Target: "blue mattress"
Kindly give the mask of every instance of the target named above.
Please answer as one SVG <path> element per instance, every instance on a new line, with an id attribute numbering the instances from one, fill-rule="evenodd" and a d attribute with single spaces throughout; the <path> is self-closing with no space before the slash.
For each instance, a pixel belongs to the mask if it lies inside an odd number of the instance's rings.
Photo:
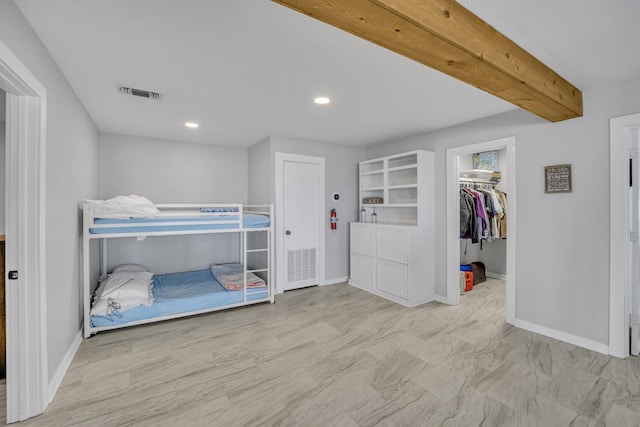
<path id="1" fill-rule="evenodd" d="M 121 325 L 135 321 L 200 310 L 243 302 L 243 291 L 227 291 L 215 278 L 209 269 L 194 271 L 157 275 L 153 275 L 153 288 L 154 302 L 150 307 L 140 306 L 122 312 L 118 311 L 110 316 L 91 316 L 91 326 L 95 327 Z M 247 289 L 247 300 L 251 301 L 268 297 L 268 292 L 266 288 Z"/>
<path id="2" fill-rule="evenodd" d="M 227 229 L 238 229 L 238 223 L 232 224 L 227 223 L 217 224 L 201 224 L 203 222 L 239 220 L 237 215 L 229 215 L 231 216 L 206 217 L 142 218 L 96 218 L 93 223 L 103 225 L 112 223 L 115 227 L 97 228 L 90 228 L 90 234 L 111 234 L 115 233 L 119 234 L 149 232 L 176 231 L 208 230 Z M 254 228 L 269 227 L 270 224 L 269 217 L 263 215 L 253 214 L 243 214 L 243 228 Z M 173 222 L 188 222 L 193 224 L 177 225 L 166 225 Z"/>

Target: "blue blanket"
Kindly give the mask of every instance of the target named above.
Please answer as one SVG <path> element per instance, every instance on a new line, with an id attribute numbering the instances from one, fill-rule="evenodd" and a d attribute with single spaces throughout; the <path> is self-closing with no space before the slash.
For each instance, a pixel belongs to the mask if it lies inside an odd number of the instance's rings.
<path id="1" fill-rule="evenodd" d="M 93 327 L 120 325 L 139 320 L 147 319 L 229 305 L 243 302 L 243 291 L 228 291 L 222 287 L 212 274 L 210 269 L 195 271 L 157 275 L 153 276 L 153 287 L 154 303 L 149 307 L 141 306 L 122 312 L 117 311 L 109 316 L 91 316 L 91 323 Z M 269 297 L 266 288 L 247 289 L 247 300 L 251 301 Z"/>
<path id="2" fill-rule="evenodd" d="M 90 228 L 90 234 L 133 233 L 147 232 L 170 231 L 208 230 L 225 229 L 238 229 L 238 224 L 230 224 L 226 223 L 218 224 L 201 224 L 202 222 L 223 221 L 238 221 L 238 215 L 228 215 L 230 216 L 210 217 L 192 217 L 156 218 L 152 217 L 146 218 L 95 218 L 95 224 L 114 224 L 113 228 L 109 227 L 105 228 Z M 252 228 L 269 227 L 270 223 L 268 216 L 253 214 L 243 214 L 243 228 Z M 190 222 L 194 224 L 180 225 L 167 225 L 166 222 L 179 222 Z"/>

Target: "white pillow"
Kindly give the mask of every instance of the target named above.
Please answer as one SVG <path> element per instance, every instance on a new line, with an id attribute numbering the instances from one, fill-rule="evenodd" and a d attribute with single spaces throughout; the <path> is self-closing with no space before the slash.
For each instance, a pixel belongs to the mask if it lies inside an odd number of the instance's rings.
<path id="1" fill-rule="evenodd" d="M 95 214 L 105 214 L 122 213 L 144 215 L 153 215 L 160 212 L 158 208 L 156 208 L 150 200 L 142 196 L 134 195 L 127 196 L 119 196 L 106 200 L 95 200 L 85 199 L 85 202 L 98 204 L 102 206 L 95 209 Z M 133 207 L 129 205 L 137 205 Z"/>
<path id="2" fill-rule="evenodd" d="M 98 315 L 102 315 L 104 316 L 113 314 L 116 311 L 123 312 L 142 305 L 149 306 L 153 304 L 153 298 L 145 298 L 123 299 L 120 300 L 108 297 L 98 299 L 92 308 L 90 314 L 91 316 Z"/>
<path id="3" fill-rule="evenodd" d="M 110 275 L 101 287 L 101 292 L 99 296 L 102 298 L 106 296 L 113 298 L 115 295 L 121 298 L 125 298 L 129 297 L 133 298 L 138 297 L 147 297 L 153 274 L 149 272 L 136 272 L 124 271 L 122 272 L 117 272 Z"/>
<path id="4" fill-rule="evenodd" d="M 112 273 L 121 272 L 146 272 L 150 271 L 144 266 L 139 264 L 121 264 L 113 267 L 112 272 Z"/>
<path id="5" fill-rule="evenodd" d="M 96 292 L 96 300 L 91 310 L 91 315 L 106 315 L 111 314 L 116 310 L 122 312 L 141 305 L 149 306 L 153 303 L 152 286 L 151 279 L 154 274 L 147 272 L 134 272 L 122 271 L 111 274 L 106 280 L 101 283 Z"/>

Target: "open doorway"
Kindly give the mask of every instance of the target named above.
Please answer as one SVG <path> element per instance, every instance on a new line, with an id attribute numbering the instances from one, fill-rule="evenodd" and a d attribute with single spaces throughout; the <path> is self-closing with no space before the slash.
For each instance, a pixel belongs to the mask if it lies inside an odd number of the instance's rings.
<path id="1" fill-rule="evenodd" d="M 476 270 L 467 273 L 472 280 L 467 292 L 477 285 L 488 279 L 506 280 L 506 251 L 508 214 L 506 203 L 507 194 L 506 187 L 508 180 L 508 170 L 506 166 L 506 149 L 463 155 L 459 155 L 459 183 L 461 202 L 466 201 L 465 208 L 466 217 L 464 234 L 466 238 L 460 238 L 460 265 L 468 267 Z M 477 216 L 479 205 L 476 200 L 481 201 L 483 206 L 486 219 L 483 230 L 477 227 Z M 479 236 L 484 230 L 485 236 L 481 239 Z M 461 297 L 466 289 L 461 289 Z"/>
<path id="2" fill-rule="evenodd" d="M 501 185 L 507 194 L 508 226 L 508 237 L 504 243 L 504 253 L 502 260 L 494 255 L 496 267 L 504 271 L 504 275 L 498 272 L 498 276 L 506 281 L 506 322 L 513 324 L 515 320 L 515 259 L 516 235 L 515 152 L 515 138 L 511 137 L 502 139 L 448 149 L 447 154 L 447 291 L 446 302 L 453 305 L 460 304 L 460 263 L 464 249 L 461 250 L 460 238 L 460 172 L 470 165 L 464 165 L 462 161 L 469 161 L 471 155 L 478 153 L 504 150 L 503 160 L 506 178 Z M 505 263 L 499 267 L 499 263 Z"/>

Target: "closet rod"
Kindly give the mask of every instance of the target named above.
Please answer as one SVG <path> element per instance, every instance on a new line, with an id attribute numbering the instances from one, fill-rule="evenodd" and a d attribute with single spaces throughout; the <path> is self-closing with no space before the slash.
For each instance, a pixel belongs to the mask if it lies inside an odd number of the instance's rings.
<path id="1" fill-rule="evenodd" d="M 459 185 L 463 187 L 469 188 L 470 187 L 486 189 L 492 189 L 496 183 L 491 182 L 487 180 L 475 179 L 463 178 L 459 178 Z"/>

